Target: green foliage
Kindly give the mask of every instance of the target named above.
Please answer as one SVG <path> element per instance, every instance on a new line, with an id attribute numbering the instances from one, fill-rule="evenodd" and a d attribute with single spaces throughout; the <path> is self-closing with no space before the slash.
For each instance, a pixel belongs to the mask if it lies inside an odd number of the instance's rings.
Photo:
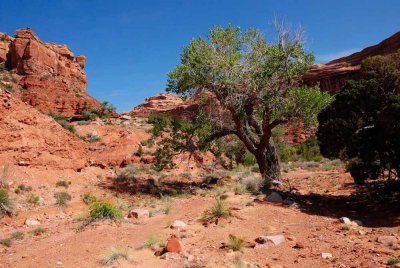
<path id="1" fill-rule="evenodd" d="M 153 113 L 149 116 L 148 121 L 148 123 L 153 125 L 151 132 L 153 136 L 159 136 L 159 135 L 163 130 L 169 126 L 173 119 L 169 114 L 163 113 Z"/>
<path id="2" fill-rule="evenodd" d="M 138 147 L 138 148 L 135 154 L 136 156 L 141 157 L 142 156 L 144 152 L 143 151 L 142 145 L 140 143 Z"/>
<path id="3" fill-rule="evenodd" d="M 115 106 L 106 101 L 105 101 L 101 103 L 100 107 L 96 108 L 91 108 L 87 109 L 82 112 L 82 116 L 84 120 L 96 120 L 94 119 L 99 118 L 103 119 L 111 117 L 114 112 L 115 114 L 116 109 Z"/>
<path id="4" fill-rule="evenodd" d="M 248 243 L 247 243 L 241 239 L 233 235 L 229 235 L 228 243 L 227 241 L 224 246 L 234 251 L 242 251 L 243 248 L 248 247 Z"/>
<path id="5" fill-rule="evenodd" d="M 13 204 L 12 203 L 9 197 L 8 192 L 6 189 L 0 189 L 0 216 L 3 215 L 11 215 L 12 213 Z"/>
<path id="6" fill-rule="evenodd" d="M 32 234 L 36 236 L 38 236 L 45 233 L 47 230 L 45 228 L 39 227 L 37 228 L 33 230 L 32 229 Z"/>
<path id="7" fill-rule="evenodd" d="M 385 176 L 385 172 L 392 178 L 399 177 L 400 171 L 400 142 L 398 138 L 400 126 L 400 53 L 395 53 L 384 57 L 380 56 L 369 58 L 362 63 L 362 79 L 355 81 L 349 81 L 343 90 L 336 96 L 336 100 L 320 114 L 319 119 L 320 126 L 318 130 L 317 135 L 323 155 L 330 158 L 339 158 L 347 163 L 347 167 L 357 184 L 361 184 L 367 179 L 374 179 Z"/>
<path id="8" fill-rule="evenodd" d="M 40 197 L 36 195 L 30 195 L 27 200 L 28 203 L 33 205 L 35 206 L 39 205 L 40 201 Z"/>
<path id="9" fill-rule="evenodd" d="M 222 200 L 218 198 L 216 198 L 214 205 L 203 213 L 201 220 L 205 222 L 220 218 L 226 218 L 230 216 L 230 210 Z"/>
<path id="10" fill-rule="evenodd" d="M 61 206 L 67 206 L 67 202 L 71 200 L 72 199 L 71 195 L 66 192 L 58 192 L 54 194 L 54 196 L 56 199 L 56 205 Z"/>
<path id="11" fill-rule="evenodd" d="M 94 194 L 90 193 L 85 193 L 83 197 L 83 200 L 85 204 L 90 205 L 94 203 L 99 201 L 99 200 Z"/>
<path id="12" fill-rule="evenodd" d="M 25 191 L 31 191 L 32 189 L 32 187 L 28 185 L 21 184 L 13 191 L 17 194 L 18 194 Z"/>
<path id="13" fill-rule="evenodd" d="M 320 154 L 318 142 L 315 137 L 311 137 L 304 142 L 300 144 L 290 145 L 282 143 L 278 144 L 277 148 L 278 148 L 280 159 L 282 162 L 305 161 L 313 161 L 320 162 L 323 158 L 321 154 Z"/>
<path id="14" fill-rule="evenodd" d="M 105 265 L 111 265 L 115 263 L 118 259 L 122 258 L 128 261 L 131 261 L 131 257 L 129 251 L 126 249 L 116 247 L 112 247 L 108 249 L 107 249 L 102 259 L 102 263 Z"/>
<path id="15" fill-rule="evenodd" d="M 136 167 L 133 165 L 129 165 L 117 171 L 117 177 L 115 180 L 116 182 L 120 182 L 129 183 L 136 181 L 136 175 L 138 171 Z"/>
<path id="16" fill-rule="evenodd" d="M 71 181 L 61 180 L 60 180 L 56 182 L 56 187 L 63 187 L 67 188 L 71 185 Z"/>
<path id="17" fill-rule="evenodd" d="M 400 258 L 391 258 L 387 261 L 387 265 L 394 265 L 400 263 Z"/>
<path id="18" fill-rule="evenodd" d="M 10 247 L 12 243 L 12 240 L 10 239 L 1 239 L 0 241 L 0 245 L 2 245 L 6 247 Z"/>
<path id="19" fill-rule="evenodd" d="M 136 249 L 140 250 L 146 248 L 151 248 L 161 246 L 163 246 L 164 241 L 157 235 L 152 234 Z"/>
<path id="20" fill-rule="evenodd" d="M 25 234 L 23 232 L 19 231 L 15 232 L 11 235 L 11 237 L 12 239 L 17 240 L 22 240 L 24 238 Z"/>
<path id="21" fill-rule="evenodd" d="M 118 207 L 111 203 L 107 201 L 99 201 L 91 204 L 90 209 L 90 216 L 92 220 L 109 219 L 118 219 L 122 218 L 122 211 Z"/>
<path id="22" fill-rule="evenodd" d="M 57 114 L 50 111 L 48 114 L 48 116 L 52 117 L 53 119 L 65 129 L 74 134 L 77 135 L 76 131 L 74 127 L 74 126 L 69 123 L 69 119 L 66 117 L 62 115 Z"/>

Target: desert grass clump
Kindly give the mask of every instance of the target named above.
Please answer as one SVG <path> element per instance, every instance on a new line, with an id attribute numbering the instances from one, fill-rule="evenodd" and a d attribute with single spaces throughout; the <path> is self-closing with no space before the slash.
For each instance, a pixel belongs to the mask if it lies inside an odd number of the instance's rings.
<path id="1" fill-rule="evenodd" d="M 259 193 L 261 188 L 262 188 L 262 180 L 261 176 L 250 176 L 242 179 L 241 182 L 244 186 L 245 185 L 247 191 L 254 194 Z"/>
<path id="2" fill-rule="evenodd" d="M 400 258 L 391 258 L 387 261 L 387 265 L 394 265 L 400 263 Z"/>
<path id="3" fill-rule="evenodd" d="M 25 234 L 23 232 L 19 231 L 15 232 L 11 235 L 11 237 L 12 239 L 17 240 L 22 240 L 24 238 Z"/>
<path id="4" fill-rule="evenodd" d="M 58 192 L 54 194 L 54 196 L 56 199 L 56 205 L 61 206 L 67 206 L 67 202 L 71 200 L 72 199 L 71 195 L 66 192 Z"/>
<path id="5" fill-rule="evenodd" d="M 92 204 L 90 210 L 90 216 L 92 220 L 109 219 L 118 219 L 122 218 L 122 210 L 113 204 L 107 201 L 99 201 Z"/>
<path id="6" fill-rule="evenodd" d="M 89 192 L 90 193 L 85 193 L 83 196 L 83 200 L 85 204 L 90 205 L 94 203 L 99 201 L 99 199 L 93 194 Z"/>
<path id="7" fill-rule="evenodd" d="M 132 165 L 129 165 L 124 168 L 120 169 L 118 172 L 118 174 L 115 180 L 117 182 L 123 182 L 127 183 L 134 182 L 136 179 L 137 169 L 136 167 Z"/>
<path id="8" fill-rule="evenodd" d="M 9 197 L 8 192 L 6 189 L 0 189 L 0 216 L 3 215 L 12 215 L 13 213 L 13 205 Z"/>
<path id="9" fill-rule="evenodd" d="M 137 250 L 139 250 L 147 248 L 161 247 L 164 246 L 164 241 L 157 235 L 151 234 L 138 248 L 137 246 Z"/>
<path id="10" fill-rule="evenodd" d="M 56 182 L 56 187 L 63 187 L 67 188 L 71 185 L 71 181 L 61 180 L 60 180 Z"/>
<path id="11" fill-rule="evenodd" d="M 202 217 L 201 220 L 205 222 L 221 218 L 226 218 L 230 216 L 230 210 L 222 200 L 218 198 L 216 198 L 216 200 L 213 206 L 205 211 L 204 212 Z"/>
<path id="12" fill-rule="evenodd" d="M 27 191 L 27 192 L 32 190 L 32 187 L 28 185 L 22 184 L 20 184 L 15 190 L 14 192 L 17 194 L 21 193 L 22 192 Z"/>
<path id="13" fill-rule="evenodd" d="M 123 248 L 117 247 L 111 247 L 107 249 L 101 261 L 103 265 L 111 265 L 113 264 L 121 258 L 126 260 L 131 262 L 132 258 L 128 250 Z"/>
<path id="14" fill-rule="evenodd" d="M 1 239 L 0 241 L 0 245 L 2 245 L 6 247 L 10 247 L 12 243 L 12 240 L 10 239 Z"/>
<path id="15" fill-rule="evenodd" d="M 224 245 L 225 247 L 234 251 L 242 251 L 242 249 L 248 247 L 248 243 L 247 243 L 241 239 L 233 235 L 229 235 L 229 239 L 228 240 Z"/>
<path id="16" fill-rule="evenodd" d="M 39 205 L 40 201 L 40 197 L 36 195 L 32 195 L 34 194 L 30 195 L 27 199 L 27 201 L 28 203 L 34 205 L 32 206 L 36 206 Z"/>
<path id="17" fill-rule="evenodd" d="M 46 229 L 41 227 L 39 227 L 37 228 L 33 230 L 32 229 L 32 234 L 36 236 L 38 236 L 45 233 L 46 231 Z"/>
<path id="18" fill-rule="evenodd" d="M 241 195 L 246 193 L 247 191 L 246 185 L 243 184 L 239 182 L 237 182 L 233 184 L 232 187 L 233 190 L 236 195 Z"/>

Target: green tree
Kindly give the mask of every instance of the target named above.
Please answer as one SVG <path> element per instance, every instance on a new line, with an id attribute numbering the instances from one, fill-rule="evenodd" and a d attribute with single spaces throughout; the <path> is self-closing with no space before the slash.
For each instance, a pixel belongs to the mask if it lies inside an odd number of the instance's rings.
<path id="1" fill-rule="evenodd" d="M 318 112 L 327 106 L 331 101 L 332 97 L 327 93 L 323 93 L 316 87 L 300 86 L 301 77 L 308 69 L 314 59 L 313 55 L 304 51 L 300 34 L 290 31 L 281 26 L 277 27 L 277 41 L 269 44 L 257 29 L 252 29 L 242 32 L 239 27 L 229 26 L 225 28 L 217 26 L 211 29 L 207 38 L 192 39 L 181 55 L 181 62 L 169 75 L 167 91 L 188 96 L 197 95 L 203 104 L 200 109 L 201 121 L 206 130 L 200 127 L 195 128 L 194 134 L 201 132 L 201 143 L 208 142 L 229 135 L 236 135 L 243 143 L 248 151 L 255 156 L 261 174 L 264 179 L 264 187 L 269 188 L 272 182 L 280 180 L 280 173 L 279 162 L 276 149 L 271 138 L 273 129 L 279 125 L 292 121 L 301 120 L 307 126 L 316 124 Z"/>
<path id="2" fill-rule="evenodd" d="M 362 64 L 361 74 L 362 79 L 348 82 L 343 90 L 336 96 L 336 100 L 320 114 L 318 119 L 320 124 L 317 134 L 320 145 L 321 152 L 325 157 L 338 158 L 347 162 L 348 168 L 356 183 L 363 184 L 366 179 L 375 179 L 379 177 L 385 177 L 385 172 L 389 178 L 399 177 L 400 171 L 399 157 L 400 153 L 400 143 L 398 136 L 400 129 L 400 52 L 386 56 L 377 56 L 366 59 Z"/>

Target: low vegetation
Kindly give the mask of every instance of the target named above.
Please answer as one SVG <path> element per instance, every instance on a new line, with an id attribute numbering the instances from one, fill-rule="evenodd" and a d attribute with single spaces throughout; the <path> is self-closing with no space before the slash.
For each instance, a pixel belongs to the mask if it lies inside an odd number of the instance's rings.
<path id="1" fill-rule="evenodd" d="M 221 218 L 228 218 L 231 214 L 230 210 L 226 205 L 220 198 L 216 198 L 216 200 L 213 206 L 205 211 L 204 212 L 201 218 L 201 221 L 206 222 Z"/>
<path id="2" fill-rule="evenodd" d="M 87 109 L 82 112 L 82 116 L 84 120 L 94 120 L 97 118 L 105 119 L 111 117 L 114 112 L 115 114 L 116 109 L 115 106 L 106 101 L 105 101 L 97 108 L 91 108 Z"/>
<path id="3" fill-rule="evenodd" d="M 71 185 L 71 181 L 61 180 L 60 180 L 56 182 L 56 187 L 62 187 L 67 188 Z"/>
<path id="4" fill-rule="evenodd" d="M 3 215 L 9 215 L 9 216 L 13 214 L 13 205 L 9 197 L 8 192 L 6 189 L 0 189 L 0 216 Z"/>
<path id="5" fill-rule="evenodd" d="M 122 210 L 113 204 L 107 201 L 99 201 L 91 204 L 90 211 L 90 216 L 92 220 L 111 219 L 115 220 L 116 219 L 121 219 L 122 217 Z"/>
<path id="6" fill-rule="evenodd" d="M 0 241 L 0 245 L 2 245 L 6 247 L 10 247 L 12 243 L 12 240 L 10 239 L 1 239 Z"/>
<path id="7" fill-rule="evenodd" d="M 151 235 L 136 249 L 140 250 L 146 248 L 163 247 L 164 245 L 164 241 L 157 235 L 153 235 L 155 234 Z"/>
<path id="8" fill-rule="evenodd" d="M 47 230 L 45 228 L 39 227 L 31 231 L 32 234 L 36 236 L 38 236 L 45 233 Z"/>
<path id="9" fill-rule="evenodd" d="M 233 235 L 229 235 L 229 238 L 227 242 L 225 243 L 224 244 L 225 247 L 234 251 L 242 251 L 242 249 L 248 247 L 248 243 L 247 243 L 241 239 Z"/>
<path id="10" fill-rule="evenodd" d="M 85 204 L 90 205 L 94 203 L 99 201 L 99 200 L 94 194 L 90 193 L 85 193 L 83 197 L 83 200 Z"/>
<path id="11" fill-rule="evenodd" d="M 120 258 L 124 259 L 128 261 L 132 261 L 132 258 L 128 250 L 123 248 L 117 247 L 110 247 L 105 251 L 104 255 L 101 260 L 102 264 L 107 265 L 111 265 L 118 261 Z"/>
<path id="12" fill-rule="evenodd" d="M 72 198 L 70 194 L 66 192 L 58 192 L 54 194 L 54 196 L 56 199 L 56 205 L 61 206 L 67 206 L 67 202 L 71 200 Z"/>

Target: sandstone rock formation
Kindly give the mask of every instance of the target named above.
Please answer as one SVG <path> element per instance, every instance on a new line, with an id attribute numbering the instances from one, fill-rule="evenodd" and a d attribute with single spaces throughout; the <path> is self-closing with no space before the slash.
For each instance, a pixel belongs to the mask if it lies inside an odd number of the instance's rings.
<path id="1" fill-rule="evenodd" d="M 0 151 L 0 163 L 14 165 L 63 169 L 71 169 L 78 170 L 82 168 L 86 165 L 87 157 L 86 145 L 71 133 L 63 128 L 51 118 L 41 113 L 34 108 L 28 105 L 9 93 L 0 89 L 0 140 L 2 141 Z"/>
<path id="2" fill-rule="evenodd" d="M 160 93 L 160 94 L 145 99 L 144 103 L 135 107 L 132 111 L 127 113 L 137 116 L 141 116 L 146 117 L 153 113 L 162 112 L 166 112 L 174 116 L 182 117 L 194 110 L 198 109 L 198 105 L 196 103 L 193 99 L 189 99 L 185 100 L 181 97 L 172 94 L 166 93 Z"/>
<path id="3" fill-rule="evenodd" d="M 320 84 L 320 88 L 325 91 L 334 92 L 341 90 L 344 85 L 346 80 L 359 78 L 360 63 L 367 57 L 379 55 L 386 55 L 394 52 L 400 49 L 400 32 L 398 32 L 376 45 L 368 47 L 359 52 L 329 62 L 325 64 L 315 64 L 304 78 L 305 84 L 310 85 Z"/>
<path id="4" fill-rule="evenodd" d="M 29 27 L 25 29 L 17 30 L 14 39 L 0 33 L 0 63 L 5 62 L 6 67 L 13 73 L 20 76 L 19 84 L 24 88 L 23 94 L 21 96 L 22 100 L 36 107 L 43 112 L 53 111 L 53 112 L 69 116 L 80 114 L 85 109 L 92 107 L 97 107 L 101 104 L 96 100 L 87 94 L 87 80 L 86 75 L 83 69 L 86 59 L 83 55 L 79 55 L 75 58 L 71 50 L 65 45 L 59 45 L 52 43 L 42 43 Z"/>

